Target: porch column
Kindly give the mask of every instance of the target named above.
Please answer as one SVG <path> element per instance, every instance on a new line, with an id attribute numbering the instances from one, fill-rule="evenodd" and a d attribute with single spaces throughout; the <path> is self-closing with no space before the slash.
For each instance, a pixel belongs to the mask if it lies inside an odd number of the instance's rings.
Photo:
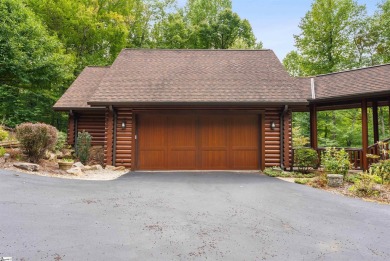
<path id="1" fill-rule="evenodd" d="M 373 122 L 374 140 L 374 144 L 378 142 L 380 138 L 379 135 L 379 129 L 378 112 L 378 103 L 377 101 L 373 101 L 373 106 L 372 104 L 373 112 Z"/>
<path id="2" fill-rule="evenodd" d="M 315 104 L 311 104 L 313 105 L 310 105 L 310 139 L 311 147 L 316 150 L 318 149 L 318 144 L 317 125 L 317 108 Z"/>
<path id="3" fill-rule="evenodd" d="M 362 165 L 363 170 L 367 170 L 368 168 L 368 161 L 366 157 L 368 145 L 368 126 L 367 107 L 367 100 L 365 99 L 363 99 L 361 103 L 362 123 L 362 159 L 361 159 L 363 164 Z"/>

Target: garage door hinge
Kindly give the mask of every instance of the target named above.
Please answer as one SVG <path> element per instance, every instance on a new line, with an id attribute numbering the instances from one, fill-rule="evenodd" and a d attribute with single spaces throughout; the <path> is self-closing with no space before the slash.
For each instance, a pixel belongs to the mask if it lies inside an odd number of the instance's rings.
<path id="1" fill-rule="evenodd" d="M 137 135 L 135 135 L 135 140 L 137 140 Z"/>

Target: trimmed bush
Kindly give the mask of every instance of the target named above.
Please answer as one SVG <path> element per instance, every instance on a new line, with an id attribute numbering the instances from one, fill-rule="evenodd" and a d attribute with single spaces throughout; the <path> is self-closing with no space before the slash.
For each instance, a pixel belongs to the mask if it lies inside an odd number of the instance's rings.
<path id="1" fill-rule="evenodd" d="M 351 186 L 349 190 L 354 194 L 360 197 L 373 196 L 377 196 L 381 193 L 375 189 L 375 176 L 373 175 L 366 174 L 362 174 L 359 180 L 357 180 L 353 186 Z"/>
<path id="2" fill-rule="evenodd" d="M 348 153 L 343 149 L 337 150 L 339 149 L 333 148 L 327 148 L 325 152 L 323 153 L 322 158 L 322 163 L 326 171 L 330 174 L 340 174 L 344 176 L 344 179 L 350 168 L 351 163 L 350 165 L 349 157 Z"/>
<path id="3" fill-rule="evenodd" d="M 0 146 L 0 157 L 3 157 L 5 155 L 6 151 L 6 149 L 5 148 Z"/>
<path id="4" fill-rule="evenodd" d="M 91 139 L 92 139 L 91 135 L 83 130 L 82 132 L 78 132 L 76 144 L 76 154 L 77 156 L 83 164 L 86 164 L 89 158 L 91 145 Z"/>
<path id="5" fill-rule="evenodd" d="M 22 151 L 26 154 L 27 157 L 30 162 L 37 163 L 44 157 L 46 150 L 52 150 L 57 140 L 57 129 L 53 126 L 42 123 L 24 123 L 16 126 L 16 136 L 20 143 Z"/>
<path id="6" fill-rule="evenodd" d="M 299 171 L 300 172 L 304 173 L 308 173 L 310 168 L 314 168 L 317 166 L 318 162 L 318 155 L 316 151 L 316 150 L 309 148 L 299 148 L 295 150 L 294 155 L 294 166 L 297 166 Z"/>
<path id="7" fill-rule="evenodd" d="M 9 135 L 7 131 L 5 131 L 0 125 L 0 141 L 3 141 L 8 138 Z"/>
<path id="8" fill-rule="evenodd" d="M 381 182 L 383 185 L 385 180 L 386 181 L 390 180 L 390 159 L 386 160 L 382 160 L 377 163 L 371 165 L 369 172 L 372 175 L 376 175 L 380 177 L 381 178 Z"/>

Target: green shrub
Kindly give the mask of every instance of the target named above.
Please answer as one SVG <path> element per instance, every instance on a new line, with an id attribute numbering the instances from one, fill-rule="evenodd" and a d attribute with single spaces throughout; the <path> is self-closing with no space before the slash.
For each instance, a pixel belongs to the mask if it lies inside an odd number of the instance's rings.
<path id="1" fill-rule="evenodd" d="M 386 160 L 382 160 L 377 163 L 372 164 L 369 170 L 369 173 L 372 175 L 376 175 L 380 177 L 381 179 L 381 184 L 384 184 L 384 181 L 386 181 L 390 180 L 390 159 Z"/>
<path id="2" fill-rule="evenodd" d="M 0 146 L 0 157 L 3 157 L 5 155 L 6 151 L 6 149 L 5 148 Z"/>
<path id="3" fill-rule="evenodd" d="M 305 184 L 306 184 L 311 181 L 310 179 L 306 178 L 296 178 L 294 181 L 295 183 L 304 185 Z"/>
<path id="4" fill-rule="evenodd" d="M 333 148 L 327 148 L 325 152 L 323 153 L 322 158 L 322 163 L 325 169 L 328 173 L 335 174 L 341 174 L 345 177 L 349 170 L 351 165 L 349 160 L 349 156 L 347 152 L 343 149 L 337 150 L 339 149 Z"/>
<path id="5" fill-rule="evenodd" d="M 91 145 L 91 139 L 92 139 L 91 135 L 87 132 L 83 131 L 84 132 L 78 132 L 78 134 L 76 144 L 76 154 L 77 156 L 83 164 L 86 164 L 89 158 L 90 151 Z"/>
<path id="6" fill-rule="evenodd" d="M 362 174 L 360 180 L 357 180 L 353 186 L 351 186 L 349 190 L 354 194 L 360 197 L 373 196 L 377 196 L 379 193 L 379 191 L 375 190 L 375 178 L 371 175 L 364 173 L 366 174 Z"/>
<path id="7" fill-rule="evenodd" d="M 5 131 L 0 125 L 0 141 L 3 141 L 8 138 L 9 135 L 7 131 Z"/>
<path id="8" fill-rule="evenodd" d="M 310 168 L 315 168 L 318 164 L 318 156 L 317 151 L 311 148 L 299 148 L 295 150 L 294 155 L 294 166 L 297 166 L 299 171 L 300 172 L 304 173 L 308 173 Z"/>
<path id="9" fill-rule="evenodd" d="M 264 174 L 269 176 L 271 177 L 275 177 L 294 178 L 311 178 L 315 177 L 315 174 L 309 173 L 310 174 L 305 174 L 294 172 L 283 171 L 283 170 L 277 167 L 272 167 L 274 168 L 266 168 L 263 172 Z"/>
<path id="10" fill-rule="evenodd" d="M 20 143 L 21 149 L 26 155 L 29 161 L 37 163 L 44 157 L 46 150 L 52 150 L 57 140 L 57 129 L 53 126 L 42 123 L 35 123 L 37 124 L 29 123 L 24 123 L 16 126 L 16 136 Z"/>
<path id="11" fill-rule="evenodd" d="M 55 151 L 61 151 L 64 147 L 66 143 L 67 135 L 66 133 L 62 132 L 58 132 L 57 134 L 58 138 L 56 144 L 54 148 Z"/>
<path id="12" fill-rule="evenodd" d="M 324 172 L 320 172 L 318 176 L 313 179 L 312 184 L 313 187 L 322 188 L 327 186 L 328 179 L 327 178 L 327 174 Z"/>
<path id="13" fill-rule="evenodd" d="M 359 174 L 351 174 L 353 175 L 349 174 L 351 175 L 346 175 L 344 179 L 344 181 L 351 183 L 354 183 L 361 179 L 361 175 Z"/>

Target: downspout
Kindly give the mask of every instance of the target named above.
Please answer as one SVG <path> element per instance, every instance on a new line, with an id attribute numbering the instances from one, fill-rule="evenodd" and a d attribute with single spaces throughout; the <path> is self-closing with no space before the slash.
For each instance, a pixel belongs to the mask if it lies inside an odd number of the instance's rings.
<path id="1" fill-rule="evenodd" d="M 113 113 L 114 115 L 114 127 L 113 132 L 114 130 L 113 139 L 113 164 L 111 165 L 116 166 L 116 148 L 117 132 L 117 113 L 114 109 Z"/>
<path id="2" fill-rule="evenodd" d="M 285 104 L 284 109 L 280 115 L 280 155 L 281 169 L 283 169 L 285 168 L 284 163 L 284 119 L 286 112 L 287 114 L 288 109 L 288 105 L 286 105 Z"/>

